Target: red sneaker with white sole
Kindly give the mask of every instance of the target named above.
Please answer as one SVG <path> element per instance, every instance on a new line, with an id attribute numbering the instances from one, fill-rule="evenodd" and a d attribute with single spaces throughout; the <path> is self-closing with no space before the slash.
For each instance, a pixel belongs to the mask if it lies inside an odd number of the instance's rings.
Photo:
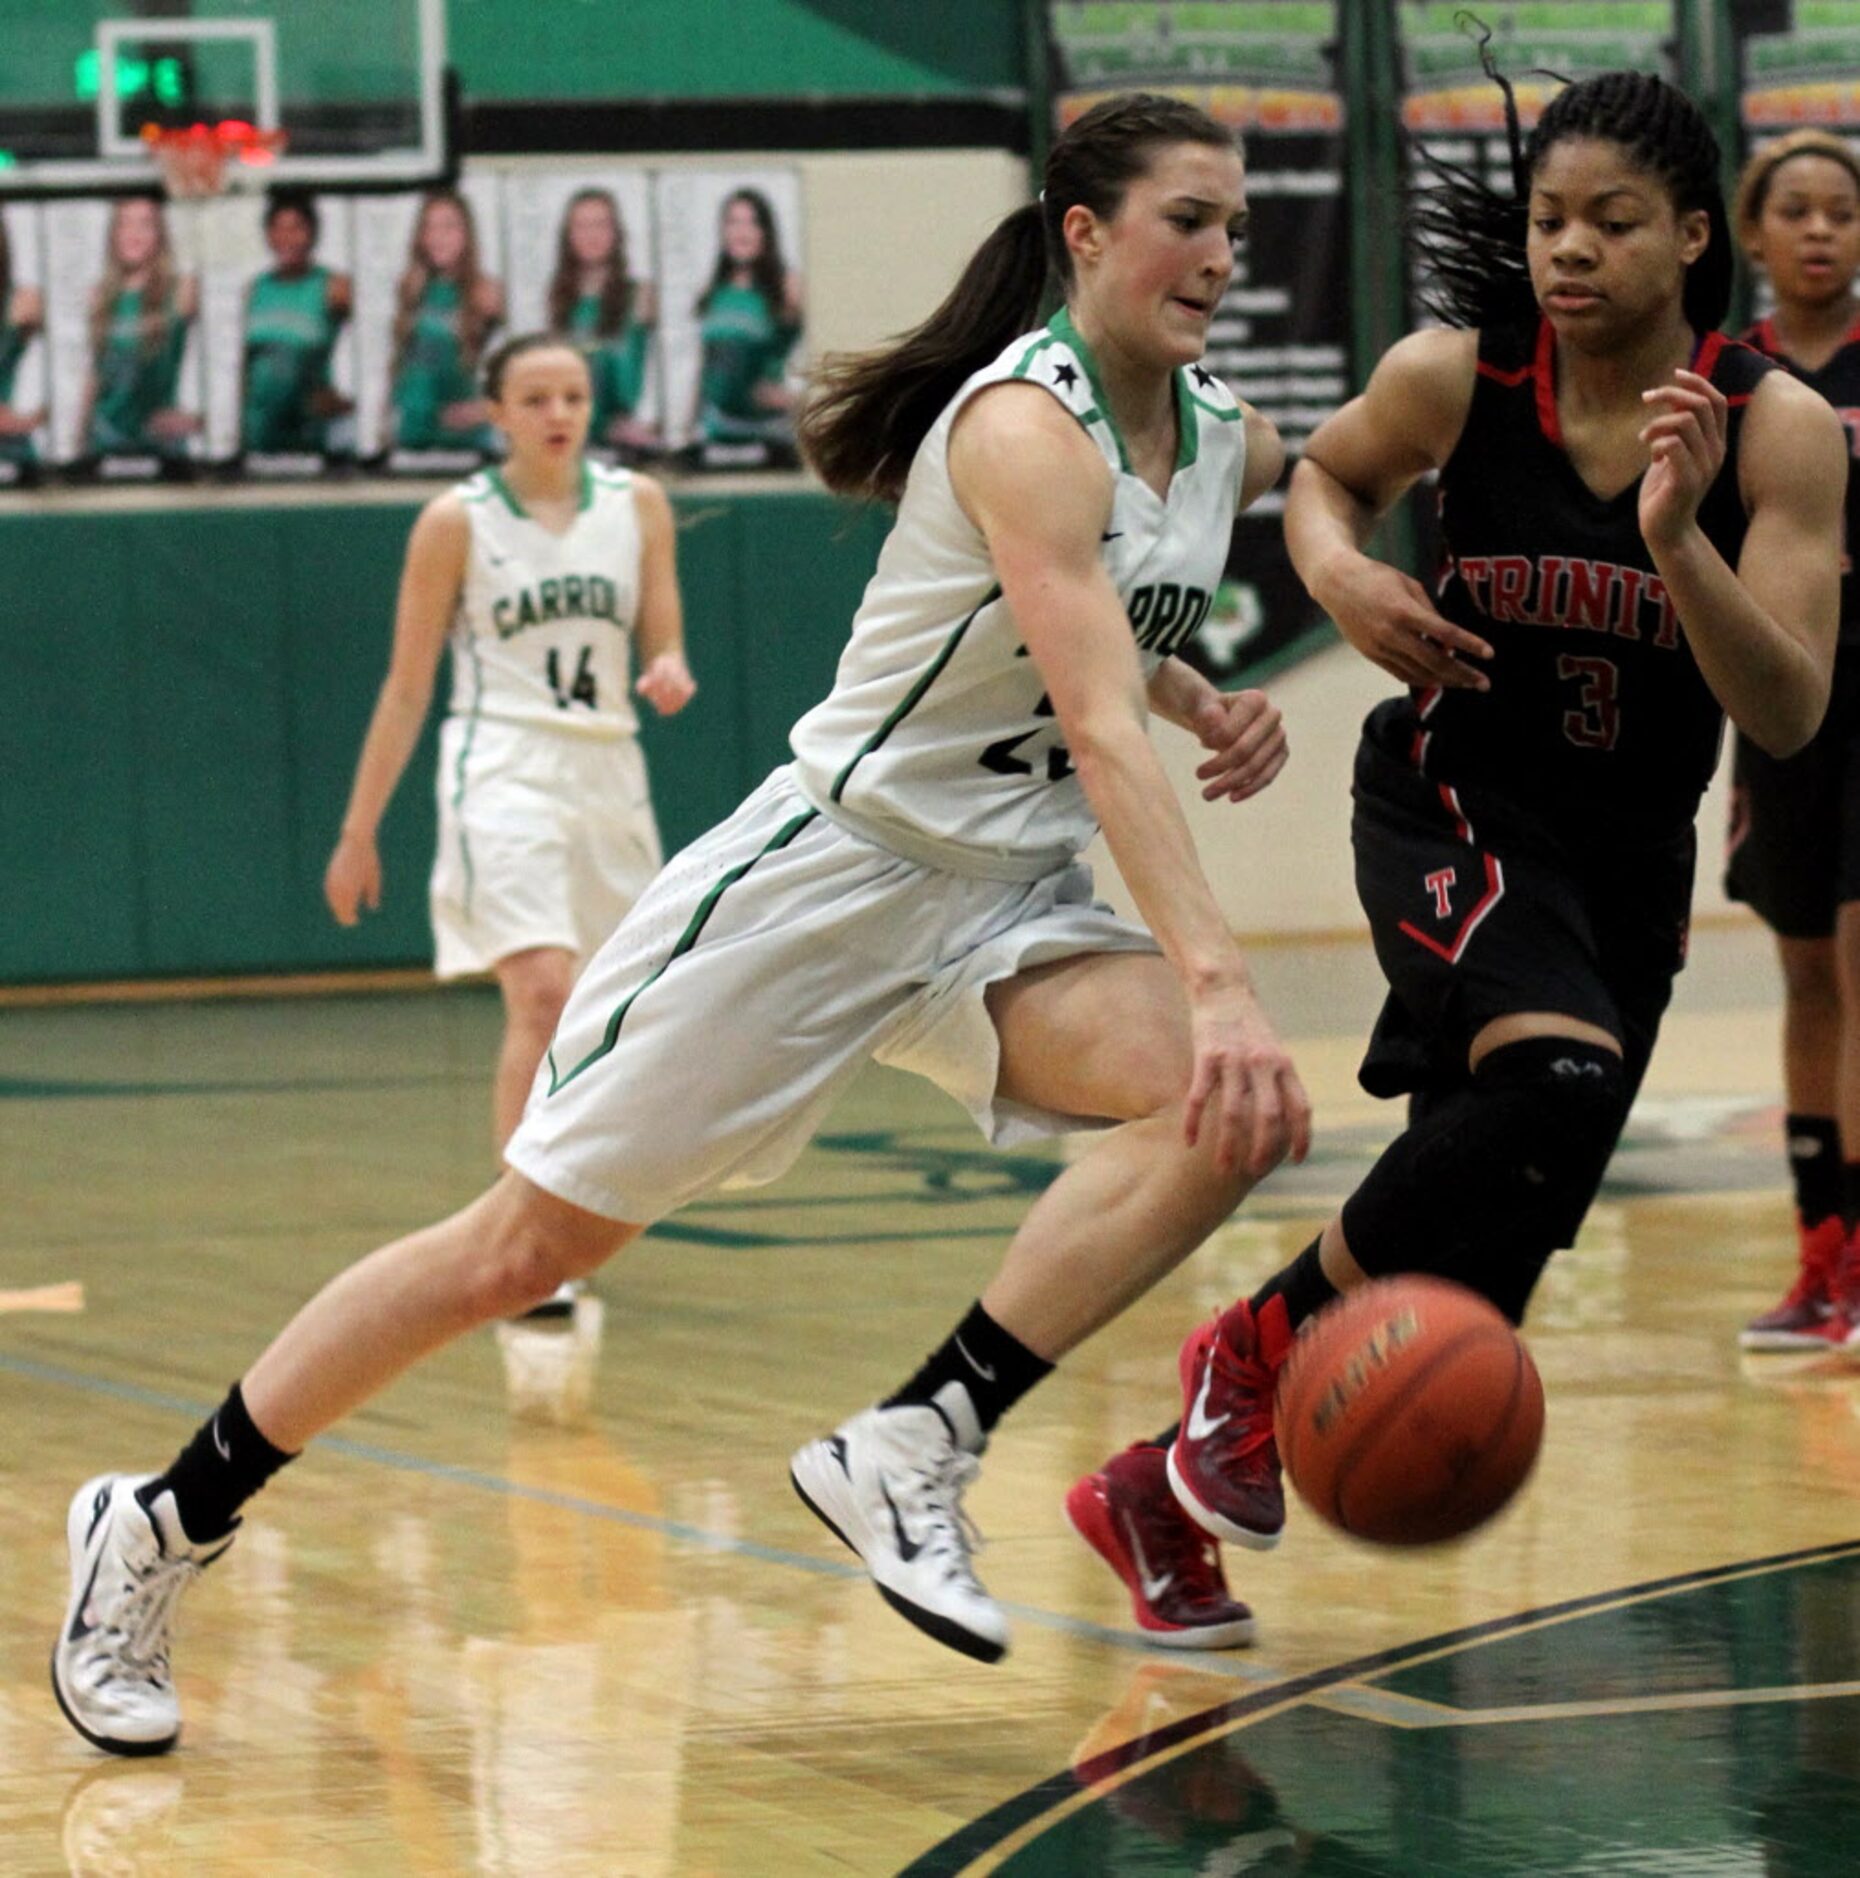
<path id="1" fill-rule="evenodd" d="M 1207 1533 L 1255 1549 L 1270 1549 L 1278 1543 L 1285 1522 L 1285 1503 L 1273 1423 L 1275 1379 L 1294 1341 L 1283 1297 L 1274 1295 L 1256 1318 L 1245 1299 L 1190 1335 L 1179 1356 L 1185 1415 L 1168 1456 L 1169 1479 L 1179 1504 Z"/>
<path id="2" fill-rule="evenodd" d="M 1171 1648 L 1220 1650 L 1252 1643 L 1255 1622 L 1249 1607 L 1230 1596 L 1215 1541 L 1185 1514 L 1171 1491 L 1164 1448 L 1140 1443 L 1109 1460 L 1099 1471 L 1079 1479 L 1067 1494 L 1065 1506 L 1070 1523 L 1128 1586 L 1136 1623 L 1149 1640 Z"/>

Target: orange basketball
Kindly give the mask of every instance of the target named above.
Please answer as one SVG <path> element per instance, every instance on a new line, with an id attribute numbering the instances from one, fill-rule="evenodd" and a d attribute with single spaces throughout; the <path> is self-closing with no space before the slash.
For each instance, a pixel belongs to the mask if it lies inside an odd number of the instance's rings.
<path id="1" fill-rule="evenodd" d="M 1322 1311 L 1297 1339 L 1276 1385 L 1276 1437 L 1286 1471 L 1302 1498 L 1325 1520 L 1356 1537 L 1388 1545 L 1423 1545 L 1465 1534 L 1499 1512 L 1526 1479 L 1539 1451 L 1544 1417 L 1543 1391 L 1535 1366 L 1510 1324 L 1492 1305 L 1463 1287 L 1435 1278 L 1404 1276 L 1365 1283 Z"/>

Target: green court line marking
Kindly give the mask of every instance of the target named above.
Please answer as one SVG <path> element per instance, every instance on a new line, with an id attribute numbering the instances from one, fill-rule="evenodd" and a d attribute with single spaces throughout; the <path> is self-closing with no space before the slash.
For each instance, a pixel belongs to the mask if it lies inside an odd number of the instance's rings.
<path id="1" fill-rule="evenodd" d="M 959 1830 L 901 1869 L 898 1878 L 946 1878 L 991 1872 L 1067 1817 L 1099 1803 L 1107 1794 L 1171 1761 L 1262 1721 L 1371 1679 L 1534 1630 L 1687 1591 L 1860 1554 L 1860 1540 L 1849 1540 L 1672 1576 L 1495 1619 L 1292 1678 L 1180 1720 L 1094 1760 L 1052 1775 Z"/>

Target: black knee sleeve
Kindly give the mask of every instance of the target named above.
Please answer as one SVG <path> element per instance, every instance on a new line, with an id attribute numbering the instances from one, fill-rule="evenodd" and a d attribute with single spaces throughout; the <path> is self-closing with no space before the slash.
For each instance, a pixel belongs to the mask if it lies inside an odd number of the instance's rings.
<path id="1" fill-rule="evenodd" d="M 1428 1105 L 1387 1150 L 1342 1210 L 1345 1238 L 1359 1265 L 1372 1276 L 1411 1271 L 1450 1277 L 1480 1292 L 1517 1322 L 1550 1253 L 1571 1243 L 1599 1187 L 1631 1101 L 1631 1087 L 1618 1055 L 1600 1046 L 1564 1038 L 1531 1038 L 1489 1052 L 1465 1086 Z"/>

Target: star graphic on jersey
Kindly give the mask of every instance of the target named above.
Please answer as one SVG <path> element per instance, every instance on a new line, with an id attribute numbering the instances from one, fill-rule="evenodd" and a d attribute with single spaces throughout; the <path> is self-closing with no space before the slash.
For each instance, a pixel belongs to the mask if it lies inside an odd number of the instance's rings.
<path id="1" fill-rule="evenodd" d="M 1211 388 L 1216 382 L 1214 376 L 1198 363 L 1192 369 L 1192 375 L 1197 385 L 1203 389 Z"/>
<path id="2" fill-rule="evenodd" d="M 1069 391 L 1077 384 L 1078 373 L 1070 363 L 1062 362 L 1056 366 L 1054 373 L 1054 382 Z"/>

